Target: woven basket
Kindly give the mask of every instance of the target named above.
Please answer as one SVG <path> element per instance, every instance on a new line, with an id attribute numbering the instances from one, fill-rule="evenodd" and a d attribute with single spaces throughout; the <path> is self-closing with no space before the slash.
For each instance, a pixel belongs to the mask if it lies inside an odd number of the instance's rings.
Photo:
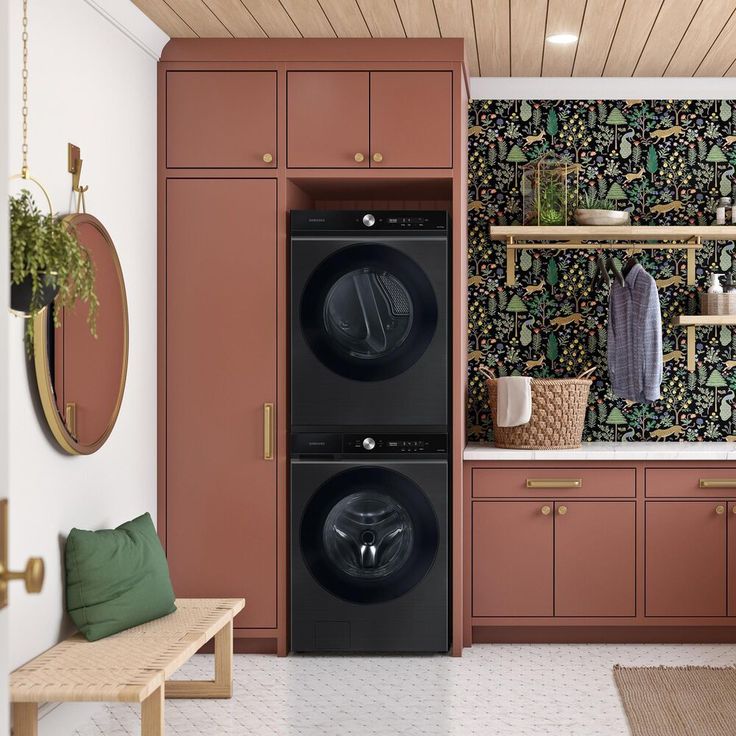
<path id="1" fill-rule="evenodd" d="M 496 447 L 510 449 L 572 449 L 581 447 L 588 397 L 592 380 L 580 377 L 572 379 L 531 379 L 532 405 L 531 419 L 527 424 L 513 427 L 497 427 L 497 379 L 490 378 L 486 382 L 493 426 L 493 443 Z"/>

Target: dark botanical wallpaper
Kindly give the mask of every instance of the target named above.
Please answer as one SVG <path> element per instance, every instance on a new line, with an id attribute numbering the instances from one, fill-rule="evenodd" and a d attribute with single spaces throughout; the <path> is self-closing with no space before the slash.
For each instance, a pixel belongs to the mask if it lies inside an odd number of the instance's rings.
<path id="1" fill-rule="evenodd" d="M 489 241 L 489 224 L 520 224 L 522 215 L 521 166 L 547 152 L 580 165 L 580 190 L 601 198 L 613 199 L 619 208 L 630 210 L 632 224 L 714 224 L 717 198 L 735 195 L 736 139 L 736 100 L 652 101 L 648 100 L 510 101 L 474 100 L 469 110 L 469 440 L 491 439 L 491 431 L 484 386 L 476 368 L 484 362 L 500 375 L 519 374 L 541 377 L 572 377 L 593 363 L 601 367 L 590 395 L 584 440 L 593 441 L 689 440 L 693 441 L 735 439 L 734 397 L 736 392 L 736 331 L 726 326 L 697 329 L 697 370 L 689 372 L 686 365 L 686 329 L 670 327 L 673 315 L 698 312 L 698 291 L 707 288 L 710 272 L 729 272 L 736 264 L 733 242 L 708 243 L 697 255 L 697 287 L 687 287 L 687 251 L 643 251 L 638 260 L 657 280 L 663 318 L 664 375 L 661 400 L 649 405 L 628 403 L 612 396 L 607 378 L 607 287 L 589 288 L 596 254 L 592 251 L 521 251 L 517 258 L 517 285 L 506 287 L 504 244 Z"/>

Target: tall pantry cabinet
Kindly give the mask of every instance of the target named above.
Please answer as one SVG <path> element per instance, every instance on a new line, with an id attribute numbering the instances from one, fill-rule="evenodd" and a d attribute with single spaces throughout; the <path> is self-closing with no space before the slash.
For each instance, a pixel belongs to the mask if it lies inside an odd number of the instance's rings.
<path id="1" fill-rule="evenodd" d="M 245 597 L 245 609 L 235 620 L 236 650 L 288 653 L 288 558 L 287 263 L 288 213 L 291 208 L 447 209 L 453 220 L 453 267 L 458 275 L 465 271 L 467 80 L 461 39 L 357 39 L 349 40 L 174 39 L 165 47 L 159 67 L 159 274 L 159 412 L 159 532 L 166 550 L 176 595 L 184 597 Z M 465 366 L 464 287 L 456 288 L 453 312 L 453 509 L 453 590 L 454 654 L 462 647 L 461 481 L 464 440 Z"/>

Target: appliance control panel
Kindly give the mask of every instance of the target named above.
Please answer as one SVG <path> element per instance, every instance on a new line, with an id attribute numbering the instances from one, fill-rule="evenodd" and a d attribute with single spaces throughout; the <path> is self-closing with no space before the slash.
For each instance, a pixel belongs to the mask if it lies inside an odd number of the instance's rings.
<path id="1" fill-rule="evenodd" d="M 446 231 L 449 227 L 448 215 L 441 211 L 368 211 L 364 210 L 320 211 L 292 210 L 290 214 L 290 228 L 292 235 L 300 233 L 314 235 L 315 232 L 380 230 L 385 231 Z"/>
<path id="2" fill-rule="evenodd" d="M 448 434 L 374 433 L 367 431 L 362 433 L 297 433 L 292 436 L 292 455 L 306 456 L 313 455 L 365 455 L 445 455 L 448 451 Z"/>

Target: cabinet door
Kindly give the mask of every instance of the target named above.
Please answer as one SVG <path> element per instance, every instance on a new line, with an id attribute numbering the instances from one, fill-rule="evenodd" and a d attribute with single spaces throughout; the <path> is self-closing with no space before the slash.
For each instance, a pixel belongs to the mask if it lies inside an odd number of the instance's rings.
<path id="1" fill-rule="evenodd" d="M 551 502 L 493 501 L 473 503 L 472 526 L 472 590 L 474 616 L 551 616 L 553 612 L 553 521 Z"/>
<path id="2" fill-rule="evenodd" d="M 276 72 L 266 71 L 168 71 L 167 76 L 166 101 L 166 135 L 167 167 L 172 168 L 267 168 L 276 166 Z"/>
<path id="3" fill-rule="evenodd" d="M 556 503 L 555 538 L 555 616 L 599 617 L 635 616 L 636 532 L 635 501 L 565 501 Z"/>
<path id="4" fill-rule="evenodd" d="M 238 627 L 276 627 L 276 462 L 264 460 L 264 402 L 276 402 L 276 181 L 271 179 L 169 179 L 167 185 L 167 212 L 166 395 L 167 551 L 175 593 L 181 597 L 246 597 L 247 605 L 234 624 Z"/>
<path id="5" fill-rule="evenodd" d="M 726 616 L 726 519 L 724 502 L 711 500 L 707 501 L 654 501 L 646 503 L 646 616 Z"/>
<path id="6" fill-rule="evenodd" d="M 368 167 L 369 129 L 369 72 L 313 71 L 294 71 L 287 74 L 287 143 L 289 167 L 302 167 L 363 168 Z"/>
<path id="7" fill-rule="evenodd" d="M 728 575 L 728 616 L 736 616 L 736 502 L 731 502 L 728 506 L 728 515 L 729 519 L 728 526 L 728 561 L 727 565 Z"/>
<path id="8" fill-rule="evenodd" d="M 452 168 L 452 73 L 441 71 L 410 71 L 406 72 L 371 72 L 371 166 L 381 168 Z"/>

